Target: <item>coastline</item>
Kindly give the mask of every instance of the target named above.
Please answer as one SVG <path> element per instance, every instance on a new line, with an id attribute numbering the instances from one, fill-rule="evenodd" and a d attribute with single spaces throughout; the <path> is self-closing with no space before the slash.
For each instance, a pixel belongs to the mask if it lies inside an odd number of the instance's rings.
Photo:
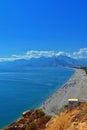
<path id="1" fill-rule="evenodd" d="M 51 96 L 44 102 L 40 108 L 42 108 L 42 109 L 45 113 L 53 116 L 57 114 L 57 113 L 61 111 L 62 107 L 67 104 L 68 104 L 68 99 L 71 98 L 78 98 L 80 102 L 81 101 L 84 102 L 86 101 L 87 103 L 87 92 L 86 94 L 87 90 L 87 76 L 84 70 L 80 69 L 75 69 L 75 74 L 62 86 Z"/>
<path id="2" fill-rule="evenodd" d="M 37 109 L 41 108 L 45 114 L 47 117 L 47 115 L 54 116 L 59 113 L 62 109 L 64 105 L 67 105 L 69 97 L 70 98 L 77 98 L 80 100 L 78 101 L 87 102 L 87 76 L 84 70 L 80 69 L 75 69 L 75 71 L 74 75 L 72 75 L 70 79 L 62 86 L 51 96 L 38 108 Z M 19 127 L 24 127 L 24 124 L 27 123 L 26 122 L 26 118 L 22 116 L 24 115 L 22 114 L 23 115 L 14 122 L 6 127 L 1 128 L 4 130 L 9 130 L 9 128 L 12 128 L 10 127 L 14 128 L 15 126 Z M 23 112 L 27 115 L 29 112 L 30 114 L 30 110 Z M 18 126 L 17 125 L 18 123 Z M 7 129 L 4 129 L 5 128 Z"/>
<path id="3" fill-rule="evenodd" d="M 3 126 L 2 128 L 1 126 L 2 129 L 6 127 L 11 125 L 12 124 L 13 121 L 13 123 L 16 122 L 21 119 L 22 115 L 22 112 L 27 112 L 31 110 L 32 108 L 30 109 L 25 109 L 25 110 L 21 112 L 20 116 L 19 116 L 12 121 L 10 122 L 12 123 L 7 123 L 9 124 Z M 46 98 L 41 104 L 37 106 L 38 107 L 33 108 L 34 110 L 40 108 L 41 105 L 45 100 L 46 102 Z M 66 66 L 66 68 L 67 68 L 67 67 Z M 70 69 L 71 69 L 71 68 L 70 67 Z M 55 76 L 56 76 L 56 75 L 55 74 Z M 68 80 L 68 79 L 67 78 L 67 80 Z M 58 88 L 58 87 L 57 86 L 57 88 Z M 56 88 L 56 90 L 57 90 L 57 89 Z M 50 96 L 51 96 L 51 95 L 50 94 Z M 47 99 L 48 99 L 48 98 L 47 97 Z"/>

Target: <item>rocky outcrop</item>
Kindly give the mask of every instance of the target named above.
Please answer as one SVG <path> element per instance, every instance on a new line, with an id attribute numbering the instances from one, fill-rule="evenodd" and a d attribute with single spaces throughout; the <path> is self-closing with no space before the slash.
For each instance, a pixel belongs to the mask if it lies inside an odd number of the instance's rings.
<path id="1" fill-rule="evenodd" d="M 45 115 L 45 113 L 40 109 L 36 109 L 38 110 L 32 110 L 24 112 L 23 113 L 21 118 L 20 118 L 15 122 L 11 124 L 7 127 L 2 129 L 5 130 L 43 130 L 45 127 L 46 123 L 50 120 L 51 116 Z"/>

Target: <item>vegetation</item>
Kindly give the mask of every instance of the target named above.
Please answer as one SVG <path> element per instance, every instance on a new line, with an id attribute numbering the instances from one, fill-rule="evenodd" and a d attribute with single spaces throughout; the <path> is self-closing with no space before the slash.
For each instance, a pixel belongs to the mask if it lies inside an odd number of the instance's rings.
<path id="1" fill-rule="evenodd" d="M 37 118 L 39 118 L 45 115 L 45 113 L 41 110 L 43 109 L 38 109 L 34 112 L 36 112 Z"/>
<path id="2" fill-rule="evenodd" d="M 45 130 L 87 130 L 87 104 L 86 102 L 82 103 L 80 101 L 79 105 L 76 106 L 72 108 L 72 110 L 67 109 L 67 106 L 65 106 L 66 109 L 64 110 L 59 114 L 55 117 L 50 120 Z"/>
<path id="3" fill-rule="evenodd" d="M 86 73 L 87 75 L 87 66 L 83 67 L 84 66 L 79 67 L 73 67 L 79 69 L 83 69 Z"/>
<path id="4" fill-rule="evenodd" d="M 81 67 L 79 68 L 85 70 L 85 71 L 87 75 L 87 67 Z"/>
<path id="5" fill-rule="evenodd" d="M 18 120 L 2 130 L 43 130 L 44 129 L 46 124 L 51 118 L 51 116 L 45 115 L 45 113 L 41 110 L 43 109 L 39 109 L 35 110 L 31 110 L 23 113 L 22 117 Z"/>

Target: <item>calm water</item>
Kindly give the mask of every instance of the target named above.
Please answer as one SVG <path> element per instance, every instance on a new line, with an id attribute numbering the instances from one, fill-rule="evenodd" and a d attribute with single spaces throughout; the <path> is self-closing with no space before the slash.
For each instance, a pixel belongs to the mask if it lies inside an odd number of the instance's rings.
<path id="1" fill-rule="evenodd" d="M 73 70 L 60 67 L 58 68 L 29 68 L 28 70 L 13 72 L 15 71 L 5 72 L 0 72 L 0 129 L 10 123 L 17 119 L 21 114 L 23 111 L 40 106 L 43 102 L 44 101 L 52 94 L 62 85 L 73 75 L 74 71 L 75 70 Z"/>

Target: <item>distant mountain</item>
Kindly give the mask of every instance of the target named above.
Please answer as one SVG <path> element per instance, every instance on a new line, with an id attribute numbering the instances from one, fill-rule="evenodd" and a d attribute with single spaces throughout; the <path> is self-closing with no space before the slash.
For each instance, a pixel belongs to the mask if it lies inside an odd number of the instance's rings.
<path id="1" fill-rule="evenodd" d="M 50 66 L 54 67 L 57 66 L 55 67 L 60 66 L 67 66 L 71 67 L 78 66 L 87 66 L 87 59 L 74 59 L 70 57 L 63 55 L 58 55 L 60 56 L 48 57 L 33 58 L 27 60 L 23 59 L 12 61 L 10 61 L 0 62 L 0 70 L 10 70 L 15 69 L 13 70 L 22 69 L 27 69 L 29 67 L 45 67 L 49 66 L 52 67 Z"/>
<path id="2" fill-rule="evenodd" d="M 27 66 L 25 67 L 32 66 L 30 67 L 39 66 L 44 66 L 42 67 L 51 66 L 72 66 L 76 65 L 77 61 L 76 60 L 66 56 L 60 55 L 61 56 L 53 57 L 47 57 L 33 58 L 29 60 L 25 60 L 25 61 L 22 60 L 18 61 L 20 60 L 16 61 L 15 60 L 16 65 L 20 64 L 19 65 L 21 64 Z"/>
<path id="3" fill-rule="evenodd" d="M 70 57 L 62 55 L 61 55 L 57 57 L 57 63 L 63 66 L 72 66 L 76 65 L 77 61 L 74 59 Z"/>

